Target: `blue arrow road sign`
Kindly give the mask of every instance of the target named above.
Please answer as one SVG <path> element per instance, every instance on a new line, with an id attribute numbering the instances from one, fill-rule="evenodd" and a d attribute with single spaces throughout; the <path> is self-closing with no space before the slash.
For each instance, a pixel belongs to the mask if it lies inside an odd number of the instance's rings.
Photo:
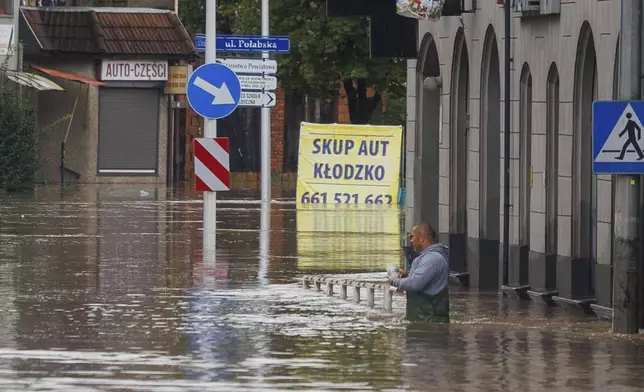
<path id="1" fill-rule="evenodd" d="M 240 82 L 237 76 L 231 69 L 224 65 L 219 63 L 209 63 L 201 66 L 194 70 L 187 84 L 186 92 L 188 101 L 190 105 L 195 112 L 203 117 L 211 119 L 218 119 L 226 117 L 234 111 L 239 104 L 241 93 L 241 87 Z"/>
<path id="2" fill-rule="evenodd" d="M 280 54 L 281 53 L 290 53 L 290 38 L 287 36 L 270 36 L 266 37 L 262 36 L 219 35 L 216 36 L 216 51 L 220 52 L 243 53 L 260 53 L 264 51 Z M 196 48 L 199 52 L 205 52 L 206 46 L 205 42 L 207 37 L 203 34 L 196 34 L 194 43 Z"/>
<path id="3" fill-rule="evenodd" d="M 641 138 L 644 134 L 644 101 L 594 101 L 593 106 L 593 173 L 598 174 L 644 174 L 644 142 Z"/>

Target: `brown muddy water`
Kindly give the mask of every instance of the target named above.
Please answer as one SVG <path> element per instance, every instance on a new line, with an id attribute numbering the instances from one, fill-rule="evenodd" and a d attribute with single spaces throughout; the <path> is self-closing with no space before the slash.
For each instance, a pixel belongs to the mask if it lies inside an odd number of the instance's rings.
<path id="1" fill-rule="evenodd" d="M 291 195 L 275 191 L 270 214 L 270 231 L 260 231 L 261 206 L 255 191 L 238 191 L 221 194 L 218 209 L 217 251 L 214 263 L 203 263 L 201 231 L 202 204 L 200 194 L 151 188 L 82 186 L 67 188 L 62 198 L 57 187 L 39 188 L 35 194 L 0 197 L 0 391 L 275 391 L 279 390 L 354 391 L 644 391 L 644 352 L 641 339 L 612 336 L 609 324 L 571 311 L 501 298 L 495 293 L 477 293 L 453 287 L 451 293 L 452 323 L 448 326 L 411 325 L 403 320 L 404 297 L 395 297 L 395 316 L 383 316 L 380 311 L 301 288 L 297 277 L 314 273 L 358 275 L 372 279 L 383 279 L 386 265 L 400 262 L 400 215 L 397 210 L 355 209 L 296 209 Z"/>

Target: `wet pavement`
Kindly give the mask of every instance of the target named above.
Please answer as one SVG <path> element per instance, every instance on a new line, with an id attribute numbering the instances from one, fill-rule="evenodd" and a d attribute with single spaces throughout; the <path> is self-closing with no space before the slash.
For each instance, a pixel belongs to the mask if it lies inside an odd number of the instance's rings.
<path id="1" fill-rule="evenodd" d="M 347 274 L 381 280 L 386 265 L 400 262 L 400 213 L 396 210 L 324 208 L 296 210 L 292 194 L 275 191 L 270 214 L 270 231 L 260 231 L 261 208 L 256 191 L 238 191 L 221 194 L 218 209 L 217 251 L 214 263 L 203 262 L 201 232 L 202 202 L 199 194 L 151 188 L 112 186 L 69 187 L 61 197 L 57 187 L 44 187 L 29 195 L 0 196 L 0 340 L 0 391 L 270 391 L 274 390 L 491 391 L 638 391 L 644 389 L 644 340 L 610 335 L 610 323 L 560 308 L 545 308 L 533 302 L 502 299 L 495 293 L 479 293 L 451 288 L 451 325 L 411 325 L 403 320 L 404 297 L 394 297 L 395 315 L 386 317 L 380 311 L 301 288 L 298 278 L 305 274 Z"/>

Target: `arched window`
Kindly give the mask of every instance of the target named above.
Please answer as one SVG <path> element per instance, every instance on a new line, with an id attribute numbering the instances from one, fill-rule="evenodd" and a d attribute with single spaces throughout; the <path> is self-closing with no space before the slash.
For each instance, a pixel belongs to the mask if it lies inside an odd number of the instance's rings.
<path id="1" fill-rule="evenodd" d="M 558 163 L 559 153 L 558 149 L 559 109 L 559 76 L 556 64 L 553 63 L 548 74 L 546 93 L 546 169 L 545 177 L 546 187 L 546 224 L 545 237 L 546 244 L 545 254 L 556 254 L 557 250 L 558 192 Z"/>
<path id="2" fill-rule="evenodd" d="M 530 199 L 531 177 L 532 172 L 531 167 L 531 148 L 532 126 L 532 81 L 530 69 L 527 63 L 523 67 L 521 75 L 520 86 L 520 121 L 519 182 L 519 245 L 529 245 L 530 227 Z"/>

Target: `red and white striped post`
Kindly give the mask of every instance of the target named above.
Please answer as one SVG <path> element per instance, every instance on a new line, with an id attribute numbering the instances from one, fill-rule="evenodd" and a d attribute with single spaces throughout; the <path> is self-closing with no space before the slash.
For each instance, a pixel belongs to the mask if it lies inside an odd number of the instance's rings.
<path id="1" fill-rule="evenodd" d="M 229 146 L 229 138 L 221 137 L 216 138 L 198 138 L 194 140 L 195 175 L 194 182 L 196 191 L 205 192 L 228 191 L 230 188 Z"/>
<path id="2" fill-rule="evenodd" d="M 228 191 L 230 187 L 229 148 L 229 143 L 228 138 L 208 137 L 204 138 L 198 138 L 194 140 L 194 151 L 195 175 L 194 182 L 196 191 L 204 192 L 203 237 L 203 241 L 204 263 L 209 266 L 214 266 L 215 261 L 216 239 L 216 191 Z M 214 123 L 216 120 L 209 120 Z"/>

